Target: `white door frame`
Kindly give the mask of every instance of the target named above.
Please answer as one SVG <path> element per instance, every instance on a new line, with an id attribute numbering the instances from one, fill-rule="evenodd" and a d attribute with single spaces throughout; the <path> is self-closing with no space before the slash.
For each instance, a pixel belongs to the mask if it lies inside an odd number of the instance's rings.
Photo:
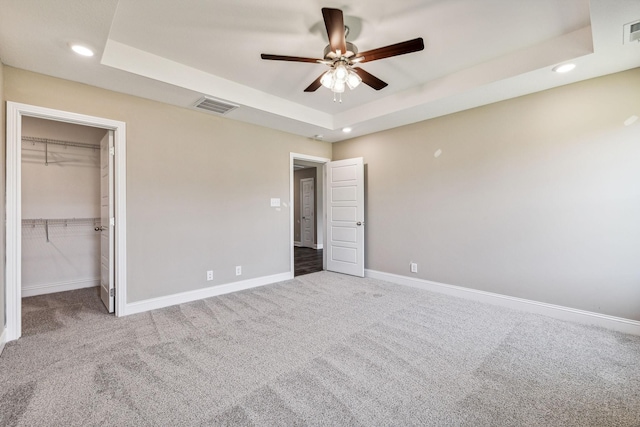
<path id="1" fill-rule="evenodd" d="M 124 122 L 41 107 L 7 101 L 6 144 L 6 224 L 5 228 L 6 244 L 6 264 L 5 277 L 6 295 L 5 304 L 7 341 L 17 340 L 21 335 L 21 266 L 22 262 L 21 231 L 21 161 L 22 117 L 27 116 L 113 130 L 115 143 L 115 193 L 114 198 L 116 208 L 115 251 L 116 306 L 115 310 L 116 316 L 125 315 L 126 293 L 126 126 Z"/>
<path id="2" fill-rule="evenodd" d="M 326 158 L 295 153 L 290 153 L 290 206 L 290 234 L 289 238 L 290 246 L 290 271 L 291 277 L 294 277 L 295 272 L 294 257 L 294 204 L 294 164 L 295 160 L 301 160 L 318 163 L 318 166 L 323 165 L 332 160 L 328 158 Z M 325 194 L 326 185 L 326 181 L 324 169 L 323 168 L 322 178 L 317 176 L 316 185 L 322 185 L 323 195 Z M 324 243 L 326 240 L 326 207 L 323 206 L 323 241 Z M 326 259 L 324 259 L 323 266 L 326 265 Z M 326 252 L 322 252 L 324 257 Z M 314 191 L 318 191 L 316 187 Z"/>

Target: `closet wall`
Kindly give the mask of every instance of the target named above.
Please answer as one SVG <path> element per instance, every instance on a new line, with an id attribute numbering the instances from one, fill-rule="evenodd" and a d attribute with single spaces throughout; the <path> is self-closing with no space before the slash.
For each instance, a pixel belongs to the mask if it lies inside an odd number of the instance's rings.
<path id="1" fill-rule="evenodd" d="M 94 230 L 94 219 L 100 217 L 100 149 L 34 142 L 29 139 L 35 138 L 91 144 L 98 147 L 106 130 L 28 117 L 23 117 L 22 165 L 22 297 L 99 285 L 100 247 L 100 234 Z"/>

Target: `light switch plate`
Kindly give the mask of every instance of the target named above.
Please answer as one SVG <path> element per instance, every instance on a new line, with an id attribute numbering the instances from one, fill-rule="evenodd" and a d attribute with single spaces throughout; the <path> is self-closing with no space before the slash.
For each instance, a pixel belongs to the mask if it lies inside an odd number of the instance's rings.
<path id="1" fill-rule="evenodd" d="M 273 207 L 280 207 L 280 199 L 278 198 L 271 198 L 270 206 Z"/>

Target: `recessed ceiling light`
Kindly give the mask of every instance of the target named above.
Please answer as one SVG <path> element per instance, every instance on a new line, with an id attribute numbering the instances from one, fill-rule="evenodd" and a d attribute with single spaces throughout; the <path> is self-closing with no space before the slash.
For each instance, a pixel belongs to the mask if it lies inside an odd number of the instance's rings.
<path id="1" fill-rule="evenodd" d="M 72 46 L 71 44 L 71 49 L 76 53 L 82 56 L 90 57 L 94 55 L 94 52 L 89 48 L 88 47 L 77 44 L 73 44 Z"/>
<path id="2" fill-rule="evenodd" d="M 348 133 L 352 131 L 352 128 L 348 127 L 346 127 L 341 130 L 345 133 Z"/>
<path id="3" fill-rule="evenodd" d="M 576 65 L 572 63 L 565 63 L 567 64 L 562 64 L 554 67 L 552 70 L 555 72 L 561 73 L 565 73 L 570 71 L 574 69 Z"/>

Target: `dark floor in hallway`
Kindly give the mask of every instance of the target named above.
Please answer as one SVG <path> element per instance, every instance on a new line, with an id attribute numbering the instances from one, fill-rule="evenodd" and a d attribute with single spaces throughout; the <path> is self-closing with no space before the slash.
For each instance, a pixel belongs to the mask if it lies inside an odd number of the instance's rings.
<path id="1" fill-rule="evenodd" d="M 315 249 L 303 247 L 294 247 L 294 259 L 295 271 L 294 275 L 298 276 L 312 273 L 322 271 L 323 267 L 323 249 Z"/>

